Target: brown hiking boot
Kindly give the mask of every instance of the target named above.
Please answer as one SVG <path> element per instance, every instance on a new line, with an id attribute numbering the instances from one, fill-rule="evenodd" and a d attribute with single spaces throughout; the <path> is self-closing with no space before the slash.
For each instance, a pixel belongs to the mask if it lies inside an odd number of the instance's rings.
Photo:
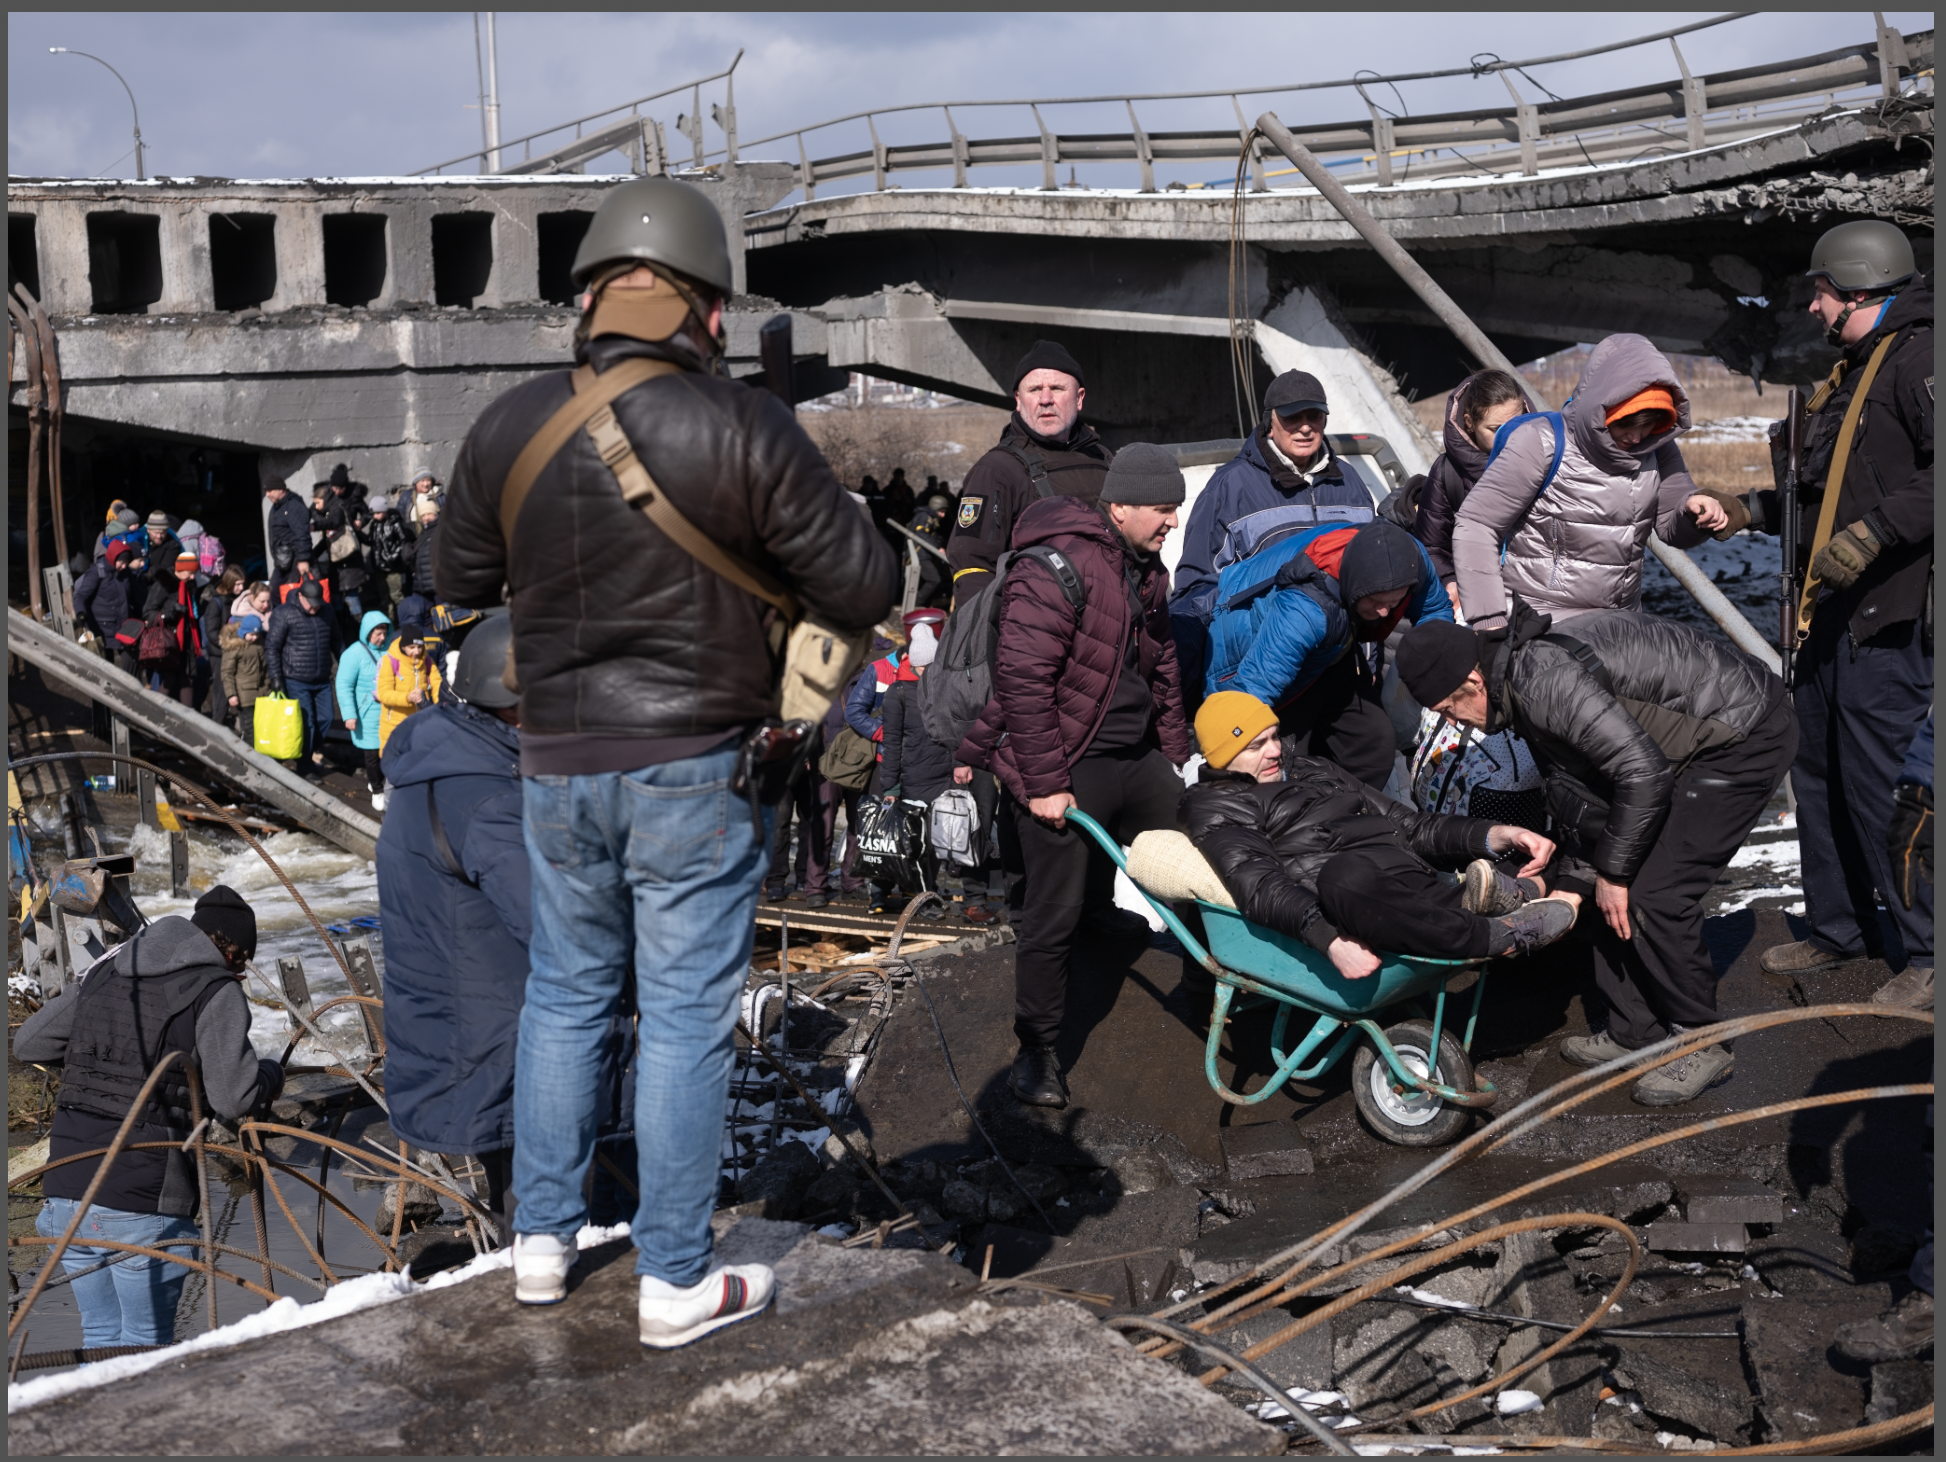
<path id="1" fill-rule="evenodd" d="M 1889 1309 L 1877 1316 L 1838 1326 L 1834 1334 L 1835 1348 L 1848 1358 L 1869 1363 L 1914 1359 L 1932 1350 L 1934 1337 L 1934 1296 L 1915 1289 Z"/>
<path id="2" fill-rule="evenodd" d="M 1807 939 L 1771 947 L 1765 950 L 1760 959 L 1761 969 L 1774 974 L 1798 974 L 1835 966 L 1856 957 L 1824 950 Z"/>
<path id="3" fill-rule="evenodd" d="M 1874 992 L 1871 998 L 1872 1004 L 1916 1010 L 1930 1010 L 1934 1008 L 1934 968 L 1912 965 Z"/>

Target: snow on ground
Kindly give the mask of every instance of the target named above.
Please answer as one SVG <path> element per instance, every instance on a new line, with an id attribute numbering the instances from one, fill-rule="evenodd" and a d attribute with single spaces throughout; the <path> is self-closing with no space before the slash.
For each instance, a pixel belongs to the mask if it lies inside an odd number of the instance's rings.
<path id="1" fill-rule="evenodd" d="M 1764 443 L 1768 441 L 1768 430 L 1774 419 L 1760 416 L 1739 416 L 1698 423 L 1682 436 L 1683 443 L 1753 442 Z"/>

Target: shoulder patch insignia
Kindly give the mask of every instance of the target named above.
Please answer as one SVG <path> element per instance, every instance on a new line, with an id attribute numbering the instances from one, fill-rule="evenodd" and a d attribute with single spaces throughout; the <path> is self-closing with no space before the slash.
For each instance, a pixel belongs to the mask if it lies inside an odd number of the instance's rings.
<path id="1" fill-rule="evenodd" d="M 982 497 L 975 496 L 962 498 L 957 517 L 957 526 L 964 528 L 970 527 L 978 521 L 984 502 Z"/>

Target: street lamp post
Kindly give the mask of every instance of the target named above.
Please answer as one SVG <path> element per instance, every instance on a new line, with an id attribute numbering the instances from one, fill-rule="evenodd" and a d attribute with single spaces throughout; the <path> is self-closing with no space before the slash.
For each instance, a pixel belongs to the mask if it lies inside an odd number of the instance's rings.
<path id="1" fill-rule="evenodd" d="M 142 138 L 139 123 L 139 113 L 132 90 L 116 68 L 98 56 L 64 47 L 50 47 L 50 54 L 72 54 L 95 60 L 111 71 L 122 85 L 129 98 L 134 122 L 133 128 L 136 175 L 138 181 L 145 179 Z"/>

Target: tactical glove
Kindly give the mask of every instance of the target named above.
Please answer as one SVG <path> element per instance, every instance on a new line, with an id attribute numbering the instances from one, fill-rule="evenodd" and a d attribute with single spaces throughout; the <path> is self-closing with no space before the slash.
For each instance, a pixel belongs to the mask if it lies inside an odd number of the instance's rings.
<path id="1" fill-rule="evenodd" d="M 1921 877 L 1927 883 L 1933 882 L 1933 792 L 1931 788 L 1912 782 L 1900 782 L 1895 789 L 1895 808 L 1888 830 L 1887 840 L 1899 899 L 1905 908 L 1913 907 Z"/>
<path id="2" fill-rule="evenodd" d="M 1749 505 L 1744 497 L 1700 487 L 1696 493 L 1717 503 L 1725 510 L 1728 520 L 1724 528 L 1713 533 L 1712 537 L 1717 541 L 1724 541 L 1749 527 L 1751 520 Z"/>
<path id="3" fill-rule="evenodd" d="M 1866 571 L 1885 546 L 1865 519 L 1850 524 L 1836 534 L 1814 558 L 1810 566 L 1811 574 L 1823 585 L 1839 592 L 1851 588 Z"/>

